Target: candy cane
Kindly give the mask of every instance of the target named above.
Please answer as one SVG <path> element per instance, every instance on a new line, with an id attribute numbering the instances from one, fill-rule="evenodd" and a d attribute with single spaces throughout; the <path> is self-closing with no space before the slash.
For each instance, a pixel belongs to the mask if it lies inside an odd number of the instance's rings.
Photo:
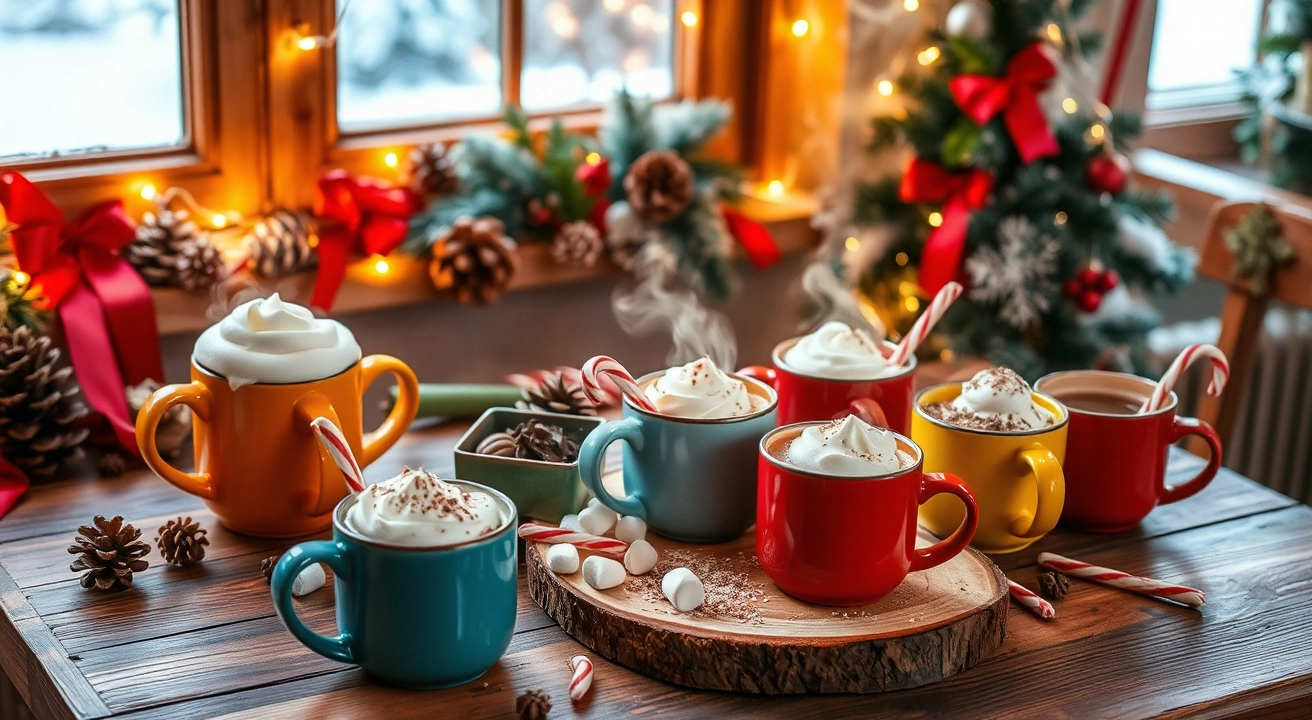
<path id="1" fill-rule="evenodd" d="M 310 422 L 313 432 L 343 474 L 350 489 L 355 493 L 363 492 L 366 486 L 361 469 L 343 435 L 333 422 L 323 417 L 319 417 Z"/>
<path id="2" fill-rule="evenodd" d="M 569 662 L 573 675 L 568 690 L 571 700 L 576 702 L 582 699 L 590 689 L 593 680 L 594 668 L 592 661 L 585 656 L 579 655 L 571 658 Z"/>
<path id="3" fill-rule="evenodd" d="M 932 301 L 929 307 L 913 325 L 911 329 L 899 342 L 888 361 L 890 366 L 895 367 L 905 364 L 920 344 L 922 344 L 947 310 L 963 293 L 963 288 L 959 283 L 949 282 L 941 288 Z"/>
<path id="4" fill-rule="evenodd" d="M 1187 587 L 1174 585 L 1149 578 L 1141 577 L 1073 560 L 1051 553 L 1039 553 L 1038 562 L 1040 566 L 1093 582 L 1159 599 L 1174 601 L 1195 608 L 1201 607 L 1205 602 L 1205 595 L 1203 591 Z"/>
<path id="5" fill-rule="evenodd" d="M 612 358 L 603 355 L 590 358 L 583 366 L 581 371 L 585 395 L 595 404 L 601 404 L 606 400 L 601 382 L 602 375 L 610 377 L 634 404 L 650 412 L 657 412 L 656 408 L 647 398 L 635 379 L 622 365 Z"/>
<path id="6" fill-rule="evenodd" d="M 1037 616 L 1044 619 L 1051 619 L 1055 617 L 1055 610 L 1049 602 L 1028 589 L 1008 579 L 1009 592 L 1011 597 L 1028 610 Z"/>
<path id="7" fill-rule="evenodd" d="M 1140 409 L 1140 413 L 1154 412 L 1161 409 L 1167 401 L 1181 373 L 1198 357 L 1206 357 L 1211 361 L 1212 373 L 1207 392 L 1213 396 L 1219 396 L 1227 383 L 1230 373 L 1228 362 L 1223 352 L 1211 344 L 1195 344 L 1187 347 L 1175 358 L 1155 387 L 1152 394 Z"/>
<path id="8" fill-rule="evenodd" d="M 538 542 L 552 544 L 569 544 L 598 553 L 621 556 L 627 551 L 628 544 L 622 541 L 598 536 L 565 528 L 552 527 L 530 522 L 519 526 L 517 534 L 527 542 Z"/>

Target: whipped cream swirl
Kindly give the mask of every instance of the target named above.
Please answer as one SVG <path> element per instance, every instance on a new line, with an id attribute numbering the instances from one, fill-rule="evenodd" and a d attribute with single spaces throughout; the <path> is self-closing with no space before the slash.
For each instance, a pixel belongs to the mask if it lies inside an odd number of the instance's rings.
<path id="1" fill-rule="evenodd" d="M 193 358 L 197 364 L 228 379 L 232 389 L 255 383 L 282 384 L 308 382 L 333 376 L 345 370 L 361 359 L 361 350 L 350 331 L 337 321 L 315 317 L 308 308 L 285 302 L 276 293 L 266 299 L 256 299 L 239 306 L 228 316 L 202 333 L 195 346 Z"/>
<path id="2" fill-rule="evenodd" d="M 1034 402 L 1031 387 L 1013 370 L 1002 366 L 979 371 L 972 379 L 963 383 L 960 395 L 951 402 L 952 409 L 959 413 L 973 417 L 988 424 L 985 428 L 1011 432 L 1025 431 L 1053 425 L 1055 421 L 1053 414 Z M 963 423 L 948 419 L 958 425 Z"/>
<path id="3" fill-rule="evenodd" d="M 347 513 L 347 522 L 352 529 L 370 539 L 391 544 L 418 547 L 438 547 L 454 545 L 476 539 L 494 532 L 505 520 L 498 501 L 489 494 L 475 490 L 467 491 L 424 470 L 406 468 L 396 477 L 367 487 Z"/>
<path id="4" fill-rule="evenodd" d="M 751 394 L 744 382 L 733 378 L 721 370 L 708 358 L 702 358 L 688 364 L 668 369 L 663 375 L 647 386 L 644 393 L 661 414 L 693 418 L 724 418 L 748 415 L 763 409 L 768 403 L 764 398 Z"/>
<path id="5" fill-rule="evenodd" d="M 890 431 L 873 426 L 854 416 L 847 417 L 821 425 L 808 425 L 787 448 L 787 461 L 801 469 L 822 474 L 850 477 L 867 477 L 895 473 L 902 467 L 895 435 Z"/>
<path id="6" fill-rule="evenodd" d="M 851 380 L 866 380 L 889 376 L 901 372 L 902 367 L 889 365 L 877 342 L 864 330 L 854 329 L 839 321 L 829 321 L 813 332 L 801 338 L 785 352 L 781 359 L 788 368 L 799 373 L 830 379 Z"/>

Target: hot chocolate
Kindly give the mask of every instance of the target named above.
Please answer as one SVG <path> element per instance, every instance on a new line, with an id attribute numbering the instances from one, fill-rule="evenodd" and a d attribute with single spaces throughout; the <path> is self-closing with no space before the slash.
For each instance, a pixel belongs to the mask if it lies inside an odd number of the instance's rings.
<path id="1" fill-rule="evenodd" d="M 891 474 L 915 464 L 912 455 L 900 447 L 895 434 L 890 431 L 873 426 L 853 415 L 823 424 L 813 424 L 790 436 L 780 436 L 781 441 L 766 449 L 775 458 L 806 471 L 827 475 L 847 477 L 868 477 Z"/>
<path id="2" fill-rule="evenodd" d="M 846 380 L 871 380 L 895 375 L 903 371 L 903 366 L 890 366 L 880 348 L 879 343 L 863 330 L 852 328 L 841 322 L 830 320 L 812 333 L 802 337 L 786 351 L 781 359 L 786 367 L 795 372 L 825 379 Z"/>
<path id="3" fill-rule="evenodd" d="M 466 490 L 422 469 L 406 469 L 396 477 L 367 487 L 347 513 L 346 521 L 349 527 L 369 539 L 391 544 L 419 547 L 441 547 L 459 544 L 485 536 L 497 530 L 505 521 L 500 505 L 491 495 L 475 490 Z"/>
<path id="4" fill-rule="evenodd" d="M 746 384 L 722 371 L 708 358 L 703 358 L 684 365 L 670 368 L 644 388 L 644 393 L 660 413 L 673 416 L 706 419 L 739 417 L 752 414 L 764 409 L 770 403 L 765 397 L 751 393 Z"/>
<path id="5" fill-rule="evenodd" d="M 941 402 L 924 406 L 923 410 L 929 416 L 961 428 L 1005 433 L 1030 431 L 1053 426 L 1056 420 L 1051 412 L 1034 402 L 1031 388 L 1020 376 L 1008 368 L 996 367 L 978 372 L 971 380 L 962 383 L 960 395 L 950 402 Z"/>

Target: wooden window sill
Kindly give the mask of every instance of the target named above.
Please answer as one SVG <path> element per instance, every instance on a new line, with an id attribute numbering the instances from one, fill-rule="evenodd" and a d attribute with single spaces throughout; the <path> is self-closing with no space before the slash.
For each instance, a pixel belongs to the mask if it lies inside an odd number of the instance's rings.
<path id="1" fill-rule="evenodd" d="M 386 275 L 378 275 L 368 260 L 353 261 L 334 304 L 333 314 L 337 315 L 382 309 L 435 300 L 444 297 L 433 288 L 427 273 L 427 263 L 419 258 L 396 254 L 388 258 L 390 268 Z M 767 200 L 749 196 L 738 209 L 768 227 L 785 256 L 815 248 L 819 236 L 809 223 L 818 206 L 812 195 L 796 194 Z M 520 266 L 507 291 L 512 292 L 592 280 L 620 274 L 620 270 L 604 260 L 588 270 L 557 266 L 550 258 L 550 246 L 545 243 L 525 243 L 520 246 Z M 206 314 L 212 299 L 208 293 L 169 288 L 152 289 L 159 333 L 165 335 L 199 331 L 214 323 Z M 308 302 L 315 278 L 315 271 L 306 271 L 263 284 L 269 292 L 278 291 L 286 299 L 302 303 Z"/>

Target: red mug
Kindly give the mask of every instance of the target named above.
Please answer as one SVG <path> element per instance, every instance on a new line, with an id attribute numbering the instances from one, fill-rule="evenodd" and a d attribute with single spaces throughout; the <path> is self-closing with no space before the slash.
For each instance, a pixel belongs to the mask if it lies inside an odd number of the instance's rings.
<path id="1" fill-rule="evenodd" d="M 782 362 L 782 356 L 801 338 L 794 338 L 780 343 L 772 353 L 773 367 L 751 366 L 741 369 L 739 373 L 773 385 L 778 395 L 778 426 L 804 422 L 837 419 L 854 414 L 869 424 L 887 428 L 904 435 L 909 433 L 916 364 L 914 355 L 909 359 L 906 367 L 898 375 L 868 380 L 828 379 L 795 372 Z M 880 344 L 887 358 L 896 346 L 885 340 Z"/>
<path id="2" fill-rule="evenodd" d="M 1040 379 L 1033 389 L 1056 398 L 1068 407 L 1070 417 L 1065 458 L 1065 504 L 1059 524 L 1077 530 L 1111 533 L 1133 528 L 1158 505 L 1176 502 L 1198 493 L 1212 481 L 1221 466 L 1222 448 L 1218 435 L 1208 423 L 1196 419 L 1176 417 L 1177 397 L 1173 392 L 1165 406 L 1154 413 L 1137 414 L 1137 407 L 1152 394 L 1155 384 L 1150 380 L 1129 374 L 1090 370 L 1056 372 Z M 1165 483 L 1169 447 L 1188 435 L 1199 435 L 1211 449 L 1210 458 L 1200 473 L 1186 482 L 1168 487 Z M 1090 401 L 1107 406 L 1095 410 Z"/>
<path id="3" fill-rule="evenodd" d="M 784 445 L 807 428 L 821 422 L 792 424 L 772 430 L 761 440 L 758 467 L 756 550 L 762 569 L 782 591 L 802 601 L 827 606 L 857 606 L 875 603 L 897 587 L 910 572 L 929 569 L 950 560 L 969 546 L 977 526 L 979 510 L 966 484 L 954 475 L 922 472 L 922 450 L 906 436 L 896 435 L 899 448 L 913 459 L 912 463 L 892 473 L 868 477 L 834 476 L 803 470 L 780 458 Z M 960 497 L 966 510 L 962 523 L 948 538 L 928 547 L 916 549 L 918 507 L 941 492 Z"/>

